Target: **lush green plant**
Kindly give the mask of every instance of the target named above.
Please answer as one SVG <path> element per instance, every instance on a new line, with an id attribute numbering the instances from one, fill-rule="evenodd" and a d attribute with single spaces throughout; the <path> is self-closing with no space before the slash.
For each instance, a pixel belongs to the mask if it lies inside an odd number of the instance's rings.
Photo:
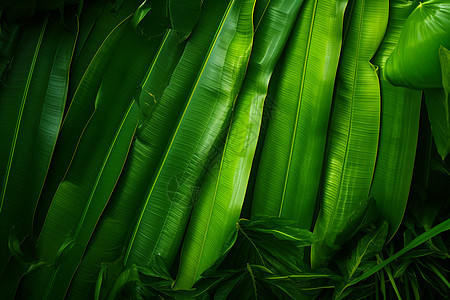
<path id="1" fill-rule="evenodd" d="M 0 299 L 364 299 L 444 299 L 450 297 L 449 268 L 449 168 L 447 156 L 450 151 L 450 5 L 447 0 L 410 1 L 404 0 L 188 0 L 109 0 L 87 1 L 26 0 L 1 2 L 0 6 Z"/>

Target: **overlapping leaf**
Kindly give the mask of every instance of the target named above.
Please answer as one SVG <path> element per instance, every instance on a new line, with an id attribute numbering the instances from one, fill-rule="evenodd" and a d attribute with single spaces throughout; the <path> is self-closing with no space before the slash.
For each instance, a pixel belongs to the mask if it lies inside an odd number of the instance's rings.
<path id="1" fill-rule="evenodd" d="M 314 232 L 320 241 L 312 246 L 311 253 L 311 265 L 315 267 L 326 264 L 335 251 L 353 234 L 356 226 L 362 218 L 366 206 L 365 201 L 368 197 L 375 165 L 375 161 L 377 153 L 380 118 L 380 91 L 378 78 L 375 67 L 368 62 L 375 53 L 383 37 L 387 25 L 389 1 L 375 1 L 357 0 L 353 9 L 350 22 L 343 49 L 339 67 L 327 145 L 327 156 L 324 167 L 323 186 L 321 197 L 321 208 L 315 225 Z"/>
<path id="2" fill-rule="evenodd" d="M 45 220 L 42 231 L 39 236 L 37 253 L 40 260 L 50 263 L 50 267 L 40 269 L 32 273 L 23 280 L 22 296 L 28 295 L 33 297 L 56 298 L 62 298 L 65 294 L 72 277 L 78 266 L 95 227 L 108 201 L 118 179 L 127 155 L 137 123 L 139 112 L 137 104 L 131 101 L 136 87 L 141 82 L 156 50 L 159 40 L 148 41 L 137 34 L 130 25 L 128 34 L 124 35 L 121 42 L 133 58 L 131 62 L 116 65 L 116 67 L 122 65 L 122 69 L 111 68 L 105 75 L 95 103 L 96 109 L 83 132 L 70 166 L 53 199 Z"/>
<path id="3" fill-rule="evenodd" d="M 64 109 L 68 85 L 68 73 L 78 29 L 78 21 L 73 12 L 68 14 L 67 21 L 72 27 L 67 29 L 62 26 L 60 15 L 56 13 L 45 17 L 39 16 L 27 26 L 19 50 L 16 54 L 18 60 L 6 75 L 4 85 L 0 91 L 1 119 L 2 135 L 0 180 L 2 184 L 0 196 L 0 222 L 1 226 L 0 243 L 1 254 L 0 273 L 2 273 L 10 256 L 8 248 L 8 239 L 13 228 L 16 236 L 20 242 L 31 235 L 31 225 L 34 207 L 38 200 L 52 155 Z"/>
<path id="4" fill-rule="evenodd" d="M 278 83 L 273 112 L 269 123 L 259 164 L 253 199 L 252 215 L 280 216 L 297 220 L 300 226 L 306 229 L 310 229 L 315 207 L 321 173 L 334 83 L 342 40 L 342 23 L 347 1 L 343 0 L 333 1 L 307 0 L 304 4 L 288 44 Z"/>
<path id="5" fill-rule="evenodd" d="M 102 92 L 100 88 L 105 74 L 114 74 L 114 68 L 116 76 L 126 68 L 128 64 L 127 54 L 131 58 L 131 53 L 122 46 L 116 51 L 120 38 L 129 26 L 129 16 L 113 29 L 96 53 L 85 73 L 77 88 L 60 130 L 48 174 L 46 182 L 42 191 L 40 200 L 35 212 L 34 219 L 34 232 L 38 234 L 42 226 L 47 211 L 54 195 L 70 164 L 72 157 L 76 150 L 77 144 L 84 129 L 95 109 L 95 101 L 97 94 Z M 111 79 L 106 79 L 107 82 L 111 82 Z M 102 89 L 106 89 L 106 84 Z"/>
<path id="6" fill-rule="evenodd" d="M 260 127 L 264 100 L 267 93 L 268 83 L 275 64 L 283 48 L 301 5 L 303 1 L 273 1 L 261 16 L 264 20 L 255 20 L 259 26 L 256 30 L 253 49 L 244 83 L 236 102 L 229 129 L 223 145 L 223 149 L 206 177 L 201 193 L 194 207 L 183 245 L 178 276 L 174 287 L 180 289 L 187 289 L 191 287 L 203 271 L 209 268 L 222 255 L 222 251 L 229 243 L 228 239 L 236 229 L 236 224 L 238 220 L 244 199 Z"/>
<path id="7" fill-rule="evenodd" d="M 161 256 L 166 265 L 170 266 L 179 248 L 189 216 L 196 186 L 211 150 L 229 118 L 232 106 L 242 83 L 251 49 L 253 34 L 252 22 L 254 1 L 231 1 L 219 27 L 189 95 L 188 100 L 170 140 L 146 197 L 126 252 L 125 261 L 127 265 L 136 264 L 144 266 L 152 263 L 156 256 Z"/>
<path id="8" fill-rule="evenodd" d="M 417 3 L 400 1 L 390 1 L 388 28 L 383 40 L 372 62 L 380 67 L 381 109 L 380 139 L 377 159 L 373 181 L 371 189 L 371 193 L 375 199 L 380 216 L 389 222 L 389 237 L 393 236 L 400 224 L 405 211 L 410 189 L 415 157 L 418 136 L 422 91 L 392 86 L 384 76 L 385 63 L 391 54 L 398 40 L 405 21 Z"/>
<path id="9" fill-rule="evenodd" d="M 450 96 L 449 98 L 450 90 L 450 51 L 446 48 L 441 46 L 439 50 L 439 56 L 442 75 L 442 82 L 443 88 L 437 89 L 429 89 L 425 91 L 425 101 L 431 126 L 431 128 L 438 152 L 442 160 L 444 160 L 450 152 Z"/>
<path id="10" fill-rule="evenodd" d="M 450 3 L 446 0 L 429 0 L 420 3 L 407 19 L 397 44 L 386 64 L 385 73 L 386 78 L 393 84 L 416 89 L 437 88 L 442 87 L 442 76 L 439 61 L 439 48 L 441 45 L 450 49 L 450 36 L 449 32 L 450 22 Z"/>

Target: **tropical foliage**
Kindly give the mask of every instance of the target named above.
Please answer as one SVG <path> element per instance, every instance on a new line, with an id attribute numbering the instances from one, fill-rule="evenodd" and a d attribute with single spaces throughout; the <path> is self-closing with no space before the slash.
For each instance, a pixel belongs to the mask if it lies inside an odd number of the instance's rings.
<path id="1" fill-rule="evenodd" d="M 449 299 L 450 295 L 449 243 L 450 109 L 450 3 L 446 0 L 219 0 L 100 0 L 96 1 L 6 0 L 0 4 L 0 299 Z"/>

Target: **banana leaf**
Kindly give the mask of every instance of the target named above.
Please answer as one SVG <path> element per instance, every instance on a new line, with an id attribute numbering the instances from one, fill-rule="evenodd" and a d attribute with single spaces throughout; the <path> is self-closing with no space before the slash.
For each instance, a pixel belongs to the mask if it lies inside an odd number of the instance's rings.
<path id="1" fill-rule="evenodd" d="M 389 1 L 373 1 L 357 0 L 354 5 L 348 30 L 340 59 L 327 144 L 327 154 L 325 162 L 321 196 L 321 205 L 314 232 L 319 241 L 311 246 L 311 264 L 313 268 L 327 264 L 332 255 L 354 234 L 355 227 L 361 222 L 368 204 L 367 200 L 372 180 L 377 152 L 380 121 L 380 87 L 375 67 L 369 62 L 380 44 L 385 32 L 388 19 Z"/>
<path id="2" fill-rule="evenodd" d="M 134 133 L 137 126 L 139 111 L 134 101 L 128 107 L 118 127 L 109 126 L 117 130 L 109 149 L 104 160 L 98 159 L 102 164 L 90 191 L 86 186 L 90 183 L 86 182 L 88 178 L 82 178 L 82 183 L 78 187 L 75 178 L 74 172 L 82 173 L 82 157 L 86 162 L 86 157 L 74 156 L 74 163 L 81 167 L 75 168 L 73 164 L 65 180 L 61 183 L 55 196 L 49 212 L 41 234 L 38 240 L 38 246 L 37 253 L 40 260 L 47 262 L 48 266 L 42 267 L 32 272 L 22 285 L 27 291 L 30 280 L 35 285 L 46 288 L 44 295 L 44 299 L 62 299 L 66 293 L 74 273 L 81 261 L 85 250 L 100 216 L 107 203 L 121 171 Z M 79 204 L 87 199 L 79 221 L 76 220 L 74 203 L 78 204 L 77 213 L 81 212 Z M 92 146 L 92 135 L 96 134 L 91 131 L 84 136 L 84 141 L 89 138 Z M 39 288 L 30 287 L 35 292 L 39 292 Z M 97 123 L 94 115 L 92 124 Z M 62 217 L 68 224 L 61 222 Z M 80 150 L 86 145 L 80 144 Z M 23 295 L 20 290 L 18 295 Z M 87 154 L 91 153 L 85 150 Z"/>
<path id="3" fill-rule="evenodd" d="M 122 251 L 123 244 L 129 228 L 138 213 L 137 209 L 145 195 L 145 187 L 148 183 L 148 178 L 152 176 L 153 172 L 148 166 L 146 152 L 142 152 L 142 145 L 137 135 L 131 147 L 127 160 L 105 212 L 102 216 L 82 261 L 72 281 L 67 297 L 71 299 L 90 298 L 93 294 L 93 287 L 102 263 L 110 263 L 118 259 Z M 159 99 L 179 58 L 184 47 L 185 43 L 180 44 L 176 34 L 170 30 L 162 40 L 158 50 L 150 66 L 143 82 L 139 96 L 140 108 L 144 119 L 150 117 L 145 114 L 150 112 L 149 102 L 155 107 L 154 100 Z M 144 126 L 145 121 L 141 121 L 140 126 Z"/>
<path id="4" fill-rule="evenodd" d="M 11 255 L 8 246 L 8 240 L 14 227 L 15 236 L 21 244 L 26 237 L 30 238 L 33 209 L 38 200 L 46 175 L 58 133 L 64 109 L 68 85 L 68 74 L 78 30 L 78 20 L 73 12 L 68 14 L 67 20 L 71 27 L 66 29 L 62 24 L 60 15 L 56 13 L 46 16 L 36 17 L 26 28 L 14 62 L 5 79 L 5 85 L 0 88 L 0 104 L 1 132 L 2 144 L 0 148 L 1 166 L 0 181 L 2 185 L 0 197 L 0 277 Z"/>
<path id="5" fill-rule="evenodd" d="M 450 99 L 449 95 L 450 91 L 450 51 L 441 45 L 439 53 L 442 72 L 442 80 L 443 88 L 439 89 L 431 89 L 425 90 L 425 102 L 427 107 L 428 115 L 430 121 L 432 134 L 439 154 L 443 162 L 450 152 Z"/>
<path id="6" fill-rule="evenodd" d="M 388 240 L 395 234 L 403 218 L 408 200 L 412 177 L 418 137 L 422 91 L 392 86 L 384 76 L 384 65 L 391 54 L 400 36 L 404 23 L 417 4 L 417 2 L 405 2 L 400 0 L 390 2 L 388 27 L 384 38 L 373 60 L 376 65 L 380 66 L 381 114 L 380 135 L 378 153 L 371 190 L 371 194 L 375 199 L 378 211 L 383 219 L 387 220 L 389 224 L 389 231 Z"/>
<path id="7" fill-rule="evenodd" d="M 96 109 L 85 128 L 69 167 L 53 198 L 37 242 L 37 255 L 39 260 L 49 265 L 38 269 L 23 278 L 19 291 L 21 297 L 60 299 L 64 297 L 74 273 L 80 263 L 85 250 L 96 225 L 113 191 L 122 169 L 137 125 L 139 112 L 137 104 L 132 100 L 136 87 L 142 81 L 159 43 L 159 39 L 148 41 L 134 31 L 131 25 L 122 40 L 124 46 L 134 59 L 125 63 L 122 69 L 110 69 L 103 79 L 96 101 Z"/>
<path id="8" fill-rule="evenodd" d="M 442 87 L 442 75 L 439 62 L 439 48 L 441 45 L 450 49 L 450 2 L 447 0 L 428 0 L 430 1 L 421 2 L 410 15 L 405 23 L 397 45 L 386 63 L 384 74 L 388 81 L 394 85 L 418 89 L 438 88 Z"/>
<path id="9" fill-rule="evenodd" d="M 118 78 L 111 78 L 103 79 L 108 73 L 110 77 L 117 76 L 126 69 L 132 54 L 123 42 L 119 46 L 122 34 L 130 29 L 130 16 L 118 25 L 113 30 L 96 53 L 85 73 L 82 80 L 78 86 L 66 115 L 61 126 L 45 184 L 38 204 L 35 209 L 33 224 L 34 235 L 38 235 L 43 223 L 52 199 L 69 166 L 76 149 L 79 139 L 82 134 L 84 129 L 95 109 L 95 101 L 99 93 L 103 90 L 107 90 L 108 86 L 101 82 L 109 82 L 111 86 L 118 86 L 113 82 Z"/>
<path id="10" fill-rule="evenodd" d="M 301 228 L 310 229 L 315 208 L 321 175 L 321 168 L 324 155 L 329 116 L 331 107 L 334 82 L 341 48 L 344 12 L 347 4 L 347 0 L 330 1 L 306 0 L 299 16 L 288 44 L 278 83 L 277 91 L 263 147 L 256 180 L 252 209 L 252 216 L 261 215 L 283 217 L 296 220 Z"/>
<path id="11" fill-rule="evenodd" d="M 69 107 L 75 92 L 86 71 L 97 52 L 108 39 L 108 37 L 115 27 L 134 12 L 138 8 L 139 2 L 135 0 L 127 1 L 122 5 L 118 5 L 117 1 L 102 0 L 98 1 L 84 1 L 80 15 L 80 30 L 75 49 L 71 71 L 69 81 L 70 79 L 67 108 Z"/>
<path id="12" fill-rule="evenodd" d="M 156 57 L 148 72 L 139 97 L 140 107 L 145 116 L 139 127 L 124 169 L 106 210 L 99 223 L 80 267 L 76 274 L 68 294 L 70 298 L 85 297 L 93 294 L 93 288 L 102 263 L 110 265 L 121 257 L 122 251 L 129 239 L 134 225 L 140 212 L 142 202 L 151 183 L 151 179 L 160 161 L 170 137 L 170 133 L 174 128 L 199 71 L 213 41 L 218 26 L 227 7 L 227 2 L 216 3 L 211 1 L 206 1 L 203 7 L 198 26 L 191 35 L 187 44 L 177 44 L 178 37 L 171 31 L 161 46 Z M 116 273 L 114 267 L 107 277 L 114 282 L 115 278 L 122 271 L 119 267 Z M 106 291 L 111 280 L 105 280 L 104 284 Z M 148 105 L 156 100 L 153 106 Z M 184 49 L 181 58 L 179 56 Z"/>
<path id="13" fill-rule="evenodd" d="M 254 189 L 260 160 L 269 122 L 273 114 L 274 110 L 275 112 L 273 103 L 275 98 L 281 68 L 283 64 L 284 51 L 277 62 L 271 77 L 269 83 L 266 99 L 264 100 L 264 104 L 261 123 L 257 144 L 254 156 L 251 170 L 246 193 L 241 213 L 241 218 L 251 219 L 251 212 L 252 204 L 254 196 Z M 255 14 L 256 12 L 256 6 L 255 8 Z M 284 52 L 286 48 L 285 46 Z"/>
<path id="14" fill-rule="evenodd" d="M 170 82 L 172 74 L 180 59 L 186 44 L 186 43 L 180 41 L 176 33 L 172 30 L 167 30 L 150 67 L 142 86 L 139 96 L 138 95 L 140 109 L 144 116 L 144 120 L 140 126 L 140 133 L 148 126 L 146 126 L 162 96 L 163 92 Z"/>
<path id="15" fill-rule="evenodd" d="M 200 14 L 203 1 L 201 0 L 186 1 L 180 0 L 170 0 L 169 3 L 169 14 L 171 26 L 179 35 L 181 40 L 185 40 L 190 34 L 197 23 Z"/>
<path id="16" fill-rule="evenodd" d="M 233 114 L 226 138 L 224 142 L 222 153 L 218 156 L 218 160 L 207 175 L 199 197 L 195 203 L 183 245 L 177 278 L 174 285 L 174 289 L 190 289 L 204 271 L 208 269 L 223 255 L 222 251 L 230 246 L 229 239 L 235 231 L 243 203 L 259 133 L 265 97 L 267 92 L 270 77 L 277 61 L 283 49 L 299 10 L 303 1 L 282 1 L 272 1 L 261 16 L 262 20 L 256 20 L 257 27 L 247 73 L 235 105 Z"/>
<path id="17" fill-rule="evenodd" d="M 158 256 L 168 268 L 171 265 L 179 249 L 189 216 L 195 190 L 209 154 L 221 132 L 225 129 L 230 116 L 231 108 L 241 86 L 250 54 L 253 37 L 253 28 L 252 24 L 254 1 L 232 0 L 226 11 L 190 93 L 187 102 L 170 140 L 146 197 L 126 251 L 124 260 L 126 265 L 149 266 Z"/>

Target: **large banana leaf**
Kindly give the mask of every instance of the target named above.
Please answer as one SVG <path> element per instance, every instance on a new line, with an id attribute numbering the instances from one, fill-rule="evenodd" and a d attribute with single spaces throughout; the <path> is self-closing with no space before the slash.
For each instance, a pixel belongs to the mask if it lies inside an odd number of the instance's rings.
<path id="1" fill-rule="evenodd" d="M 356 0 L 342 52 L 338 73 L 327 144 L 327 155 L 324 168 L 323 189 L 321 196 L 321 206 L 314 230 L 315 234 L 319 241 L 312 245 L 311 254 L 311 263 L 313 267 L 326 264 L 335 251 L 350 237 L 363 216 L 369 194 L 377 152 L 380 121 L 380 90 L 378 78 L 375 67 L 369 61 L 375 53 L 385 33 L 388 17 L 389 1 L 376 1 Z"/>
<path id="2" fill-rule="evenodd" d="M 80 268 L 75 277 L 68 296 L 93 294 L 93 285 L 97 279 L 101 263 L 110 264 L 118 259 L 140 212 L 140 207 L 150 184 L 153 174 L 157 167 L 179 115 L 182 110 L 199 70 L 212 42 L 217 28 L 227 7 L 227 2 L 215 3 L 207 0 L 204 5 L 197 29 L 192 33 L 180 60 L 180 52 L 184 49 L 184 44 L 177 44 L 177 37 L 173 32 L 169 32 L 160 48 L 154 62 L 150 68 L 140 94 L 139 102 L 145 118 L 138 130 L 123 172 L 111 199 L 110 204 L 102 218 Z M 110 279 L 118 275 L 109 269 L 108 280 L 104 280 L 104 286 L 111 284 Z M 150 105 L 155 101 L 157 105 Z"/>
<path id="3" fill-rule="evenodd" d="M 450 152 L 450 96 L 449 98 L 450 90 L 450 51 L 444 47 L 441 47 L 439 52 L 440 56 L 440 61 L 442 72 L 442 80 L 443 88 L 437 89 L 429 89 L 425 91 L 425 101 L 431 126 L 433 137 L 439 154 L 443 161 Z"/>
<path id="4" fill-rule="evenodd" d="M 380 138 L 377 158 L 371 192 L 376 202 L 377 208 L 382 217 L 389 222 L 389 238 L 393 236 L 402 221 L 408 199 L 412 176 L 418 136 L 422 91 L 392 86 L 383 75 L 384 66 L 398 41 L 404 23 L 417 4 L 417 2 L 406 2 L 399 0 L 390 2 L 388 27 L 383 40 L 373 60 L 376 65 L 380 66 L 381 110 Z"/>
<path id="5" fill-rule="evenodd" d="M 171 27 L 179 34 L 181 39 L 183 40 L 188 37 L 197 23 L 200 13 L 203 0 L 194 0 L 190 1 L 178 0 L 170 0 L 168 6 L 169 4 L 169 12 Z"/>
<path id="6" fill-rule="evenodd" d="M 126 69 L 132 54 L 122 41 L 121 47 L 118 47 L 119 42 L 122 35 L 130 26 L 128 17 L 111 32 L 96 53 L 85 73 L 82 80 L 78 86 L 71 103 L 60 130 L 46 181 L 37 207 L 34 216 L 33 227 L 34 232 L 37 236 L 41 228 L 47 211 L 54 195 L 70 164 L 72 157 L 75 152 L 78 141 L 84 129 L 95 109 L 95 102 L 97 95 L 110 86 L 118 86 L 114 81 L 118 78 L 102 80 L 106 73 L 113 77 L 115 71 L 116 76 Z"/>
<path id="7" fill-rule="evenodd" d="M 228 133 L 224 143 L 223 152 L 218 157 L 218 162 L 214 164 L 203 185 L 200 196 L 195 204 L 183 244 L 177 279 L 174 286 L 175 289 L 190 289 L 195 282 L 205 270 L 212 266 L 230 244 L 229 239 L 236 230 L 246 190 L 259 133 L 265 97 L 267 93 L 269 80 L 278 59 L 283 49 L 295 19 L 303 1 L 277 0 L 271 2 L 261 16 L 262 20 L 255 19 L 257 25 L 252 53 L 244 82 L 236 103 Z"/>
<path id="8" fill-rule="evenodd" d="M 98 1 L 85 1 L 80 16 L 80 31 L 75 50 L 71 72 L 68 99 L 70 104 L 77 89 L 94 57 L 98 55 L 97 53 L 101 54 L 100 49 L 106 49 L 105 44 L 109 44 L 111 35 L 115 34 L 114 28 L 134 12 L 142 1 L 133 0 L 124 1 L 121 5 L 117 1 L 103 0 Z M 102 55 L 109 59 L 108 55 Z"/>
<path id="9" fill-rule="evenodd" d="M 68 298 L 76 299 L 92 297 L 94 285 L 101 267 L 101 263 L 111 263 L 119 258 L 129 229 L 138 213 L 138 209 L 145 194 L 145 189 L 154 171 L 148 165 L 149 158 L 144 144 L 138 134 L 131 147 L 126 163 L 105 212 L 100 220 L 89 246 L 71 284 L 68 294 Z M 168 83 L 173 70 L 181 55 L 185 43 L 180 44 L 176 34 L 172 30 L 168 30 L 160 45 L 146 76 L 139 96 L 140 108 L 144 114 L 144 118 L 148 118 L 152 108 L 156 105 L 155 101 L 159 100 L 163 91 Z M 140 126 L 145 126 L 145 120 Z"/>
<path id="10" fill-rule="evenodd" d="M 160 258 L 166 266 L 170 266 L 179 248 L 189 216 L 195 189 L 210 152 L 220 134 L 226 127 L 226 122 L 230 115 L 231 108 L 242 83 L 251 49 L 253 34 L 252 24 L 254 1 L 232 0 L 229 5 L 198 74 L 183 111 L 160 164 L 157 170 L 131 237 L 125 256 L 125 264 L 129 266 L 133 264 L 144 266 L 150 265 L 156 259 Z"/>
<path id="11" fill-rule="evenodd" d="M 286 46 L 277 62 L 269 82 L 268 90 L 264 104 L 259 134 L 256 148 L 254 156 L 246 193 L 241 213 L 241 218 L 250 219 L 251 217 L 251 211 L 254 195 L 254 191 L 257 175 L 259 165 L 269 122 L 271 118 L 273 110 L 273 106 L 279 79 L 283 62 L 284 55 L 286 48 Z M 255 6 L 255 13 L 257 12 Z"/>
<path id="12" fill-rule="evenodd" d="M 321 174 L 333 89 L 342 41 L 342 24 L 347 1 L 343 0 L 334 1 L 306 0 L 288 44 L 273 105 L 272 114 L 264 143 L 255 186 L 252 210 L 252 215 L 280 216 L 296 220 L 301 228 L 310 229 L 315 207 Z"/>
<path id="13" fill-rule="evenodd" d="M 390 57 L 386 62 L 385 73 L 386 78 L 394 85 L 398 85 L 417 89 L 436 88 L 442 87 L 442 76 L 439 61 L 439 48 L 441 45 L 450 49 L 450 1 L 446 0 L 428 0 L 430 1 L 421 2 L 410 15 L 405 23 L 404 27 L 397 44 Z"/>
<path id="14" fill-rule="evenodd" d="M 111 68 L 104 78 L 96 100 L 96 109 L 85 128 L 70 166 L 53 199 L 38 239 L 37 253 L 39 260 L 46 262 L 50 266 L 37 269 L 25 278 L 19 290 L 24 292 L 23 297 L 27 295 L 37 298 L 61 299 L 65 294 L 73 275 L 78 267 L 91 236 L 117 182 L 127 155 L 137 123 L 137 118 L 139 111 L 137 104 L 131 103 L 135 90 L 142 80 L 155 52 L 160 40 L 158 39 L 148 41 L 141 36 L 136 34 L 133 27 L 129 25 L 129 31 L 124 34 L 122 41 L 124 47 L 131 53 L 133 60 L 127 62 L 126 67 L 121 69 Z"/>
<path id="15" fill-rule="evenodd" d="M 10 255 L 8 248 L 8 240 L 14 227 L 14 236 L 21 242 L 31 234 L 31 225 L 34 207 L 38 200 L 46 175 L 62 118 L 67 93 L 69 69 L 78 29 L 77 19 L 73 13 L 69 13 L 67 21 L 72 27 L 66 30 L 62 25 L 61 18 L 58 12 L 44 18 L 38 18 L 29 24 L 24 34 L 22 42 L 16 55 L 17 63 L 13 64 L 11 70 L 7 75 L 4 86 L 0 89 L 0 114 L 2 134 L 0 183 L 2 182 L 0 205 L 0 274 L 2 274 Z"/>
<path id="16" fill-rule="evenodd" d="M 139 105 L 144 117 L 144 121 L 139 128 L 141 128 L 137 138 L 140 140 L 141 132 L 152 129 L 146 126 L 156 107 L 165 89 L 170 84 L 171 76 L 183 53 L 186 43 L 179 40 L 176 33 L 172 30 L 167 30 L 165 35 L 150 67 L 142 86 L 139 96 Z"/>

